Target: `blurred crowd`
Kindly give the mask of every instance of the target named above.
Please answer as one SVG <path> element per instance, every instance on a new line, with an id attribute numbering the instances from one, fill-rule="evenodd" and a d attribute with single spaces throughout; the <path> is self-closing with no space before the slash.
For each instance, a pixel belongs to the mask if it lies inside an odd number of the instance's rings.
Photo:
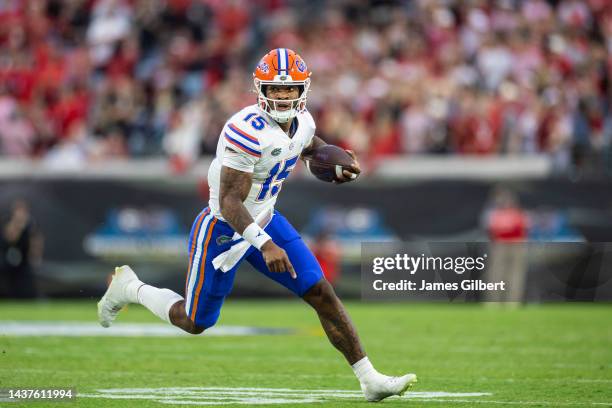
<path id="1" fill-rule="evenodd" d="M 183 167 L 202 155 L 214 152 L 219 132 L 227 116 L 254 100 L 251 73 L 259 58 L 272 47 L 293 48 L 304 58 L 313 74 L 308 106 L 318 122 L 318 134 L 326 140 L 354 150 L 369 162 L 391 155 L 434 154 L 549 154 L 560 171 L 571 171 L 598 160 L 608 166 L 612 160 L 612 3 L 608 0 L 446 0 L 382 1 L 338 0 L 6 0 L 0 1 L 0 152 L 5 155 L 35 157 L 63 167 L 111 157 L 167 156 Z"/>

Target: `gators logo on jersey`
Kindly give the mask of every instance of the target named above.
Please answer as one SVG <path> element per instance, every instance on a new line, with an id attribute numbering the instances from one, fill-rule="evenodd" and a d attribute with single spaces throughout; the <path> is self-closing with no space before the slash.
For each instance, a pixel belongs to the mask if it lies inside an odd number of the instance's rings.
<path id="1" fill-rule="evenodd" d="M 217 245 L 222 245 L 226 243 L 231 241 L 233 239 L 229 236 L 225 235 L 220 235 L 216 240 Z"/>

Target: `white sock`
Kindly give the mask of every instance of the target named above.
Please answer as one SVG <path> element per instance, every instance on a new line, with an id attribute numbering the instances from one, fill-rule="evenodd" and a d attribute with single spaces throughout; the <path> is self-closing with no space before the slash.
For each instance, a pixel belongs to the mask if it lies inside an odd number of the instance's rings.
<path id="1" fill-rule="evenodd" d="M 368 357 L 367 356 L 352 365 L 352 368 L 356 376 L 360 382 L 362 382 L 367 379 L 381 375 L 373 366 Z"/>
<path id="2" fill-rule="evenodd" d="M 145 283 L 139 280 L 131 280 L 126 287 L 125 292 L 130 303 L 140 303 L 138 297 L 138 291 Z"/>
<path id="3" fill-rule="evenodd" d="M 169 315 L 169 312 L 172 306 L 177 302 L 184 299 L 183 297 L 168 289 L 160 289 L 147 284 L 142 284 L 137 291 L 137 296 L 138 302 L 144 306 L 157 316 L 166 322 L 171 323 Z"/>

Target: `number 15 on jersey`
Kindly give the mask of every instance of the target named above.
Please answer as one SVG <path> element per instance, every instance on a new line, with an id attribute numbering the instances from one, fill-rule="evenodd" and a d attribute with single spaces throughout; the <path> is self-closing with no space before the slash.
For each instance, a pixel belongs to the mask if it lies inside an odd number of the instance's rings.
<path id="1" fill-rule="evenodd" d="M 282 183 L 289 175 L 292 169 L 294 168 L 299 156 L 296 156 L 277 163 L 270 171 L 269 175 L 264 182 L 256 199 L 258 201 L 262 201 L 269 197 L 274 197 L 280 191 Z"/>

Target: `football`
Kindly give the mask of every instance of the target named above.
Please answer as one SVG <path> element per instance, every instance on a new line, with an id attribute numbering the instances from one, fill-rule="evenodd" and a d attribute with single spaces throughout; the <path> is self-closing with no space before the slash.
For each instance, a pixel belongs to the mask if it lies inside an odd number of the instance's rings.
<path id="1" fill-rule="evenodd" d="M 351 170 L 352 158 L 346 151 L 339 147 L 334 145 L 325 145 L 318 148 L 314 149 L 312 153 L 304 157 L 306 165 L 311 173 L 320 180 L 328 182 L 339 181 L 342 176 L 343 169 Z"/>

